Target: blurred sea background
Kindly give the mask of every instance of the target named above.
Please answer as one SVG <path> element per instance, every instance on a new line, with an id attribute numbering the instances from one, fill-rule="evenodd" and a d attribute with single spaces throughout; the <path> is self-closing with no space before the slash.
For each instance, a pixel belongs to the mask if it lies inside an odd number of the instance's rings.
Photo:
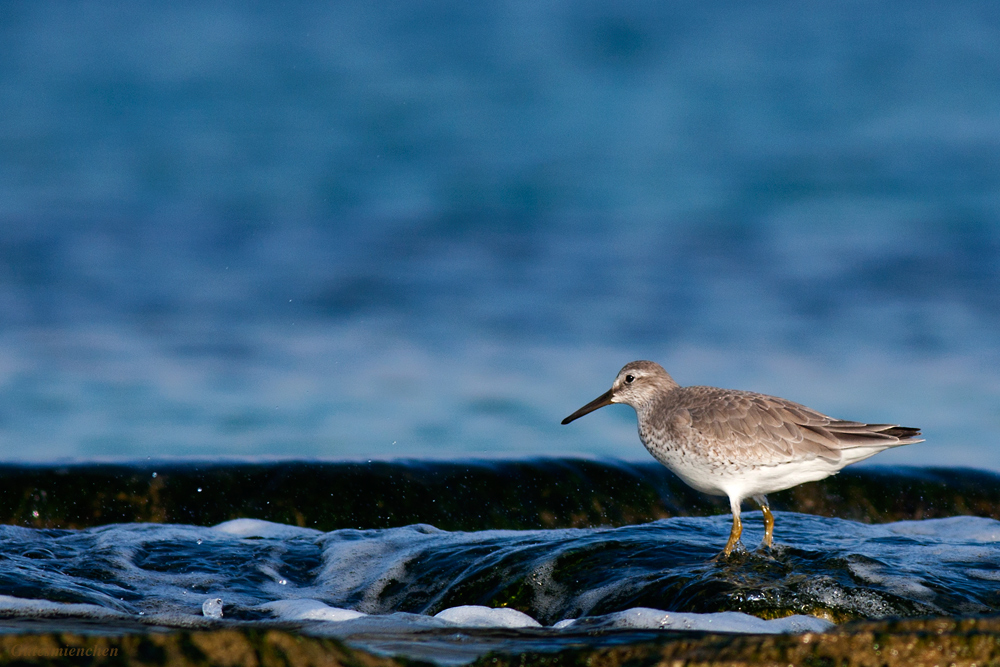
<path id="1" fill-rule="evenodd" d="M 585 455 L 647 461 L 630 408 L 611 407 L 567 428 L 558 420 L 607 389 L 622 364 L 641 357 L 660 361 L 681 384 L 709 384 L 779 394 L 838 417 L 923 427 L 926 443 L 880 454 L 871 463 L 1000 468 L 1000 16 L 990 2 L 558 2 L 91 2 L 32 1 L 0 6 L 0 459 L 39 462 L 180 456 L 326 459 L 503 457 Z"/>

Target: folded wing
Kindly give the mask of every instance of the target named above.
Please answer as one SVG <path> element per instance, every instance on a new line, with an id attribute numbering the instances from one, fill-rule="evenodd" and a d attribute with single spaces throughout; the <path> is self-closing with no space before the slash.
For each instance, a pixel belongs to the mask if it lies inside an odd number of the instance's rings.
<path id="1" fill-rule="evenodd" d="M 834 463 L 841 462 L 842 451 L 857 448 L 881 450 L 886 448 L 921 442 L 919 429 L 890 424 L 872 424 L 836 419 L 791 401 L 767 395 L 708 387 L 688 387 L 680 390 L 687 394 L 682 400 L 690 416 L 690 425 L 703 447 L 716 449 L 721 455 L 742 459 L 749 456 L 763 464 L 777 464 L 790 461 L 822 458 Z"/>

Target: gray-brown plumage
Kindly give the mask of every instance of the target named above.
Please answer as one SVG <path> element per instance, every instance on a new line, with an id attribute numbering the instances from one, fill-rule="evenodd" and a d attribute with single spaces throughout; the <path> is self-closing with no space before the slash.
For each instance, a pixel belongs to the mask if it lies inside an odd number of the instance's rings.
<path id="1" fill-rule="evenodd" d="M 764 546 L 772 544 L 773 522 L 765 494 L 833 475 L 845 466 L 864 459 L 887 448 L 921 442 L 919 429 L 889 424 L 872 424 L 836 419 L 789 400 L 751 392 L 699 386 L 680 387 L 660 365 L 649 361 L 634 361 L 622 368 L 610 390 L 563 420 L 563 425 L 608 404 L 625 403 L 636 409 L 641 440 L 650 453 L 693 488 L 712 495 L 729 496 L 734 525 L 723 554 L 729 555 L 741 535 L 740 506 L 743 499 L 751 497 L 761 505 L 765 521 Z"/>

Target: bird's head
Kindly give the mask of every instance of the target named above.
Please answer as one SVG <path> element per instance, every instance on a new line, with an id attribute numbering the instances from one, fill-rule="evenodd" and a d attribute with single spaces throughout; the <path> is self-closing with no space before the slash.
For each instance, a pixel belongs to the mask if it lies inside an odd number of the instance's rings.
<path id="1" fill-rule="evenodd" d="M 623 403 L 631 406 L 638 411 L 652 403 L 657 396 L 678 387 L 678 385 L 664 369 L 655 362 L 640 360 L 625 365 L 619 372 L 610 390 L 584 406 L 563 420 L 561 424 L 567 424 L 597 409 L 613 403 Z"/>

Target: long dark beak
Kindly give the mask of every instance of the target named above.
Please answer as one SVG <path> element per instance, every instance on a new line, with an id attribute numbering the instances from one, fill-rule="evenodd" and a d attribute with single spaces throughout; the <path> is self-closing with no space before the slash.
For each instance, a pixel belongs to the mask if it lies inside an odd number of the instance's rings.
<path id="1" fill-rule="evenodd" d="M 589 413 L 612 403 L 612 390 L 610 390 L 584 406 L 569 416 L 562 420 L 561 424 L 565 425 Z"/>

